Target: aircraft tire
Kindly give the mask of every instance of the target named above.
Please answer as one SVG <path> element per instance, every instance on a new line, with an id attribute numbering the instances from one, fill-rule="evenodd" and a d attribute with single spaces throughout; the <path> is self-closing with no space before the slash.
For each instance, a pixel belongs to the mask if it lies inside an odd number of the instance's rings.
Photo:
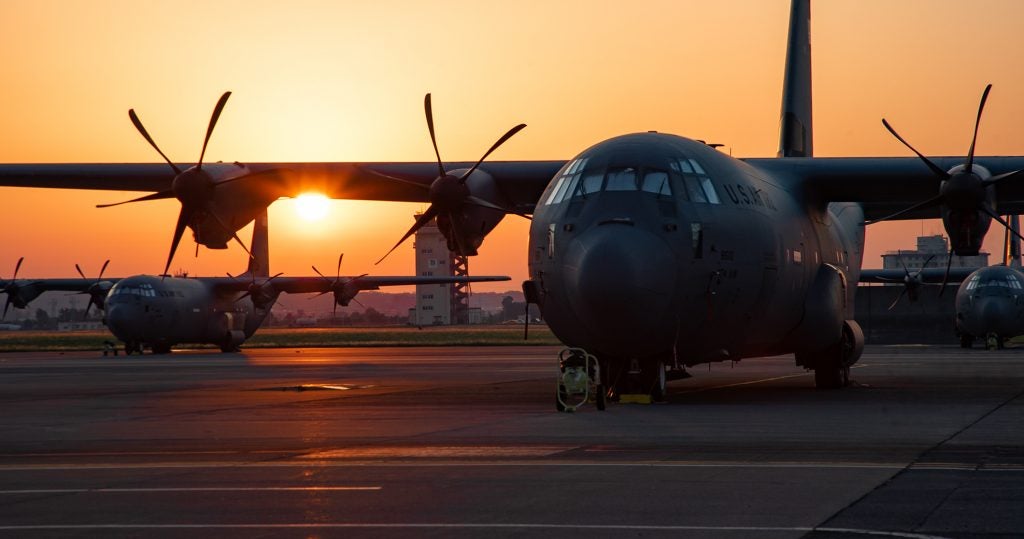
<path id="1" fill-rule="evenodd" d="M 596 393 L 595 397 L 596 405 L 597 410 L 602 411 L 606 409 L 607 390 L 603 384 L 598 384 L 596 387 Z"/>

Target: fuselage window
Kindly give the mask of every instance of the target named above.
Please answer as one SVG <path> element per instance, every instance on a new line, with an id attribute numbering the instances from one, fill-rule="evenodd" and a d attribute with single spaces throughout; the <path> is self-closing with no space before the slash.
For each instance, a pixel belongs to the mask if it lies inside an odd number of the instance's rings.
<path id="1" fill-rule="evenodd" d="M 603 172 L 599 171 L 589 171 L 582 176 L 582 181 L 578 183 L 574 196 L 581 196 L 585 197 L 590 194 L 600 191 L 603 180 Z"/>
<path id="2" fill-rule="evenodd" d="M 572 193 L 573 193 L 580 178 L 580 174 L 576 173 L 567 181 L 559 191 L 554 201 L 555 204 L 559 203 L 566 199 L 571 198 Z"/>
<path id="3" fill-rule="evenodd" d="M 689 199 L 698 203 L 707 203 L 708 201 L 703 189 L 699 183 L 699 181 L 694 175 L 684 175 L 684 181 Z"/>
<path id="4" fill-rule="evenodd" d="M 608 179 L 606 187 L 606 191 L 635 191 L 638 187 L 636 179 L 636 169 L 630 167 L 625 168 L 613 168 L 608 171 Z"/>
<path id="5" fill-rule="evenodd" d="M 550 194 L 545 202 L 545 205 L 550 205 L 553 201 L 559 190 L 562 186 L 566 179 L 563 175 L 557 181 L 554 188 L 552 188 Z"/>
<path id="6" fill-rule="evenodd" d="M 710 179 L 706 176 L 701 176 L 700 181 L 705 195 L 708 201 L 712 204 L 722 204 L 716 192 L 713 184 Z"/>
<path id="7" fill-rule="evenodd" d="M 646 170 L 641 185 L 641 190 L 648 192 L 666 196 L 671 196 L 671 188 L 669 182 L 669 176 L 667 172 L 655 170 Z"/>

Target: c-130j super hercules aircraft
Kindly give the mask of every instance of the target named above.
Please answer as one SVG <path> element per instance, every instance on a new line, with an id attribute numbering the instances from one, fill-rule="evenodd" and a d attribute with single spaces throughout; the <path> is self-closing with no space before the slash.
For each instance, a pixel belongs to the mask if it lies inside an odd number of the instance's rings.
<path id="1" fill-rule="evenodd" d="M 265 210 L 255 218 L 249 263 L 244 274 L 224 277 L 177 277 L 146 275 L 103 279 L 106 263 L 96 279 L 88 279 L 76 264 L 81 279 L 17 279 L 20 259 L 11 280 L 0 279 L 0 291 L 8 296 L 2 313 L 6 315 L 9 307 L 23 308 L 45 291 L 78 292 L 90 296 L 87 310 L 94 305 L 105 312 L 103 321 L 113 335 L 123 342 L 126 353 L 142 353 L 145 347 L 157 354 L 169 353 L 175 344 L 215 344 L 225 352 L 234 352 L 260 328 L 281 293 L 333 293 L 334 305 L 348 306 L 359 292 L 389 286 L 421 285 L 510 280 L 502 276 L 342 276 L 340 255 L 335 276 L 327 277 L 314 267 L 317 277 L 269 275 L 269 240 L 267 215 Z"/>
<path id="2" fill-rule="evenodd" d="M 629 134 L 599 142 L 568 161 L 441 162 L 392 163 L 273 163 L 204 165 L 168 173 L 166 164 L 0 165 L 0 185 L 148 191 L 140 200 L 176 197 L 183 203 L 173 246 L 187 225 L 207 247 L 219 247 L 276 198 L 314 189 L 335 198 L 427 202 L 431 204 L 403 240 L 434 216 L 453 251 L 473 256 L 488 232 L 508 213 L 532 215 L 528 252 L 529 279 L 522 285 L 529 301 L 538 304 L 549 327 L 562 342 L 592 354 L 600 365 L 599 393 L 665 395 L 665 380 L 686 366 L 768 354 L 795 353 L 796 364 L 813 370 L 819 388 L 842 388 L 864 345 L 863 334 L 853 318 L 854 293 L 862 261 L 865 221 L 942 217 L 956 255 L 976 254 L 995 214 L 1024 211 L 1024 157 L 975 157 L 973 141 L 965 158 L 813 158 L 812 139 L 809 0 L 792 1 L 778 158 L 735 159 L 693 139 L 658 133 Z M 429 96 L 424 104 L 431 137 L 436 147 Z M 495 147 L 522 127 L 516 126 Z"/>

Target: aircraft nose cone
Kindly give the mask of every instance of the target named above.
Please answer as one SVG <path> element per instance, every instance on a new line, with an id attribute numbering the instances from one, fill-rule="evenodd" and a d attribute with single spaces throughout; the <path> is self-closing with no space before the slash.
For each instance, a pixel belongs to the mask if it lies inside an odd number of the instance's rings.
<path id="1" fill-rule="evenodd" d="M 602 343 L 601 349 L 607 353 L 626 355 L 644 354 L 643 347 L 650 347 L 652 353 L 665 346 L 664 340 L 672 335 L 674 319 L 671 315 L 671 302 L 675 287 L 675 261 L 667 243 L 648 231 L 624 224 L 605 224 L 590 229 L 568 245 L 564 265 L 568 297 L 577 316 L 594 337 Z"/>
<path id="2" fill-rule="evenodd" d="M 105 314 L 106 324 L 108 328 L 114 335 L 119 337 L 129 331 L 130 325 L 135 316 L 131 311 L 135 310 L 129 306 L 123 305 L 108 305 Z"/>
<path id="3" fill-rule="evenodd" d="M 1004 305 L 1004 301 L 1000 298 L 991 297 L 993 298 L 986 298 L 979 307 L 980 313 L 980 318 L 984 328 L 989 332 L 993 331 L 1002 333 L 1009 315 L 1008 310 Z"/>

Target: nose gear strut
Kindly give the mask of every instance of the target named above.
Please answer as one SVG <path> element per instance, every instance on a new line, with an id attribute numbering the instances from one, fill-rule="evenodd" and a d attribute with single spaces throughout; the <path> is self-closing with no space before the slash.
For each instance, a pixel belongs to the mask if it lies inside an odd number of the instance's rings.
<path id="1" fill-rule="evenodd" d="M 580 348 L 565 348 L 558 354 L 558 374 L 556 382 L 556 409 L 561 412 L 573 412 L 592 399 L 595 403 L 598 410 L 605 410 L 607 390 L 602 382 L 599 362 L 595 356 Z"/>

